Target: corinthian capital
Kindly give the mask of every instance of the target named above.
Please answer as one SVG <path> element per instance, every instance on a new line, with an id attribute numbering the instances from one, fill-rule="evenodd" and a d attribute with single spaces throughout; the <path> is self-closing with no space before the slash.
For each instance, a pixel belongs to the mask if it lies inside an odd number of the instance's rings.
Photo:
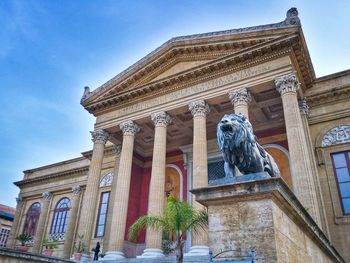
<path id="1" fill-rule="evenodd" d="M 209 105 L 203 100 L 197 100 L 199 101 L 190 102 L 189 105 L 189 110 L 190 110 L 193 117 L 201 116 L 205 116 L 204 117 L 210 112 Z"/>
<path id="2" fill-rule="evenodd" d="M 130 135 L 135 136 L 137 132 L 141 131 L 140 130 L 139 126 L 135 123 L 132 121 L 126 121 L 122 123 L 121 122 L 120 127 L 121 131 L 122 129 L 123 135 Z"/>
<path id="3" fill-rule="evenodd" d="M 109 138 L 109 134 L 105 131 L 100 129 L 97 129 L 97 130 L 90 132 L 92 136 L 92 141 L 95 143 L 100 143 L 105 144 Z"/>
<path id="4" fill-rule="evenodd" d="M 42 198 L 46 201 L 50 201 L 52 197 L 52 193 L 51 193 L 47 191 L 47 192 L 42 193 Z"/>
<path id="5" fill-rule="evenodd" d="M 296 92 L 299 87 L 299 83 L 295 74 L 290 74 L 285 76 L 279 77 L 274 80 L 275 84 L 277 90 L 282 96 L 287 93 L 296 93 Z"/>
<path id="6" fill-rule="evenodd" d="M 81 187 L 78 185 L 72 187 L 72 192 L 74 196 L 76 196 L 80 194 L 81 192 Z"/>
<path id="7" fill-rule="evenodd" d="M 115 146 L 114 144 L 115 152 L 116 157 L 119 157 L 121 154 L 122 149 L 122 145 L 120 144 L 116 144 Z"/>
<path id="8" fill-rule="evenodd" d="M 18 194 L 18 197 L 16 199 L 17 205 L 19 205 L 23 202 L 23 198 L 21 194 Z"/>
<path id="9" fill-rule="evenodd" d="M 300 107 L 299 105 L 300 111 L 301 113 L 305 115 L 309 115 L 310 109 L 309 105 L 308 105 L 306 97 L 304 97 L 301 102 Z"/>
<path id="10" fill-rule="evenodd" d="M 250 103 L 251 101 L 251 95 L 248 89 L 244 87 L 237 89 L 229 92 L 228 94 L 231 102 L 234 106 L 241 105 L 246 105 Z"/>
<path id="11" fill-rule="evenodd" d="M 172 122 L 172 120 L 171 116 L 166 113 L 165 111 L 160 111 L 162 112 L 159 112 L 151 114 L 151 118 L 155 126 L 161 126 L 166 127 L 168 125 Z"/>

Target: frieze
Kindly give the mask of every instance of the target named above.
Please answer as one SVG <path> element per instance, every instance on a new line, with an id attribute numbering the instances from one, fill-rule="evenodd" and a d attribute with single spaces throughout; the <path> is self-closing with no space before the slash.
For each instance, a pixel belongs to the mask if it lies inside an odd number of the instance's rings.
<path id="1" fill-rule="evenodd" d="M 171 123 L 172 121 L 172 119 L 170 115 L 163 111 L 155 113 L 153 113 L 151 114 L 151 118 L 153 122 L 156 127 L 161 126 L 165 127 Z"/>
<path id="2" fill-rule="evenodd" d="M 340 125 L 338 126 L 333 128 L 326 133 L 323 138 L 321 145 L 323 147 L 338 144 L 346 143 L 350 142 L 350 125 Z"/>
<path id="3" fill-rule="evenodd" d="M 218 78 L 212 79 L 204 83 L 195 84 L 195 85 L 160 96 L 135 104 L 134 104 L 115 110 L 114 115 L 120 116 L 124 116 L 133 113 L 144 110 L 153 106 L 170 102 L 176 100 L 203 92 L 218 87 L 242 80 L 243 79 L 252 77 L 271 70 L 273 69 L 272 63 L 267 63 L 258 65 L 235 72 L 229 75 L 222 76 Z"/>

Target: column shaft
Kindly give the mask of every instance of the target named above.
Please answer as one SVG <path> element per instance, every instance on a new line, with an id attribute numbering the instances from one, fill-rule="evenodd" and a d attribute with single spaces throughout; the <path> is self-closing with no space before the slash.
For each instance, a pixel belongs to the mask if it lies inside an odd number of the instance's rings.
<path id="1" fill-rule="evenodd" d="M 23 208 L 24 206 L 24 202 L 21 196 L 19 194 L 18 198 L 16 198 L 17 203 L 15 217 L 13 223 L 11 227 L 10 234 L 7 242 L 6 247 L 11 248 L 15 248 L 16 242 L 16 238 L 19 226 L 20 226 L 20 222 Z"/>
<path id="2" fill-rule="evenodd" d="M 293 189 L 299 200 L 312 216 L 316 222 L 320 223 L 320 217 L 315 193 L 316 193 L 313 177 L 311 163 L 306 147 L 307 147 L 307 143 L 299 108 L 296 91 L 299 85 L 294 74 L 276 79 L 275 81 L 278 91 L 281 93 L 286 129 L 290 156 L 291 160 L 290 165 L 293 183 Z"/>
<path id="3" fill-rule="evenodd" d="M 193 174 L 192 172 L 193 180 L 193 187 L 194 189 L 208 186 L 208 170 L 207 147 L 206 117 L 206 115 L 209 111 L 208 105 L 203 101 L 197 101 L 189 104 L 189 108 L 193 116 L 194 125 L 193 128 Z M 207 230 L 192 236 L 192 246 L 203 245 L 208 246 L 208 234 Z M 193 207 L 199 210 L 205 209 L 206 208 L 197 202 L 195 200 L 193 203 Z"/>
<path id="4" fill-rule="evenodd" d="M 34 237 L 34 241 L 32 249 L 33 254 L 34 253 L 40 253 L 41 251 L 43 236 L 45 229 L 47 219 L 50 205 L 51 197 L 52 197 L 51 193 L 47 192 L 43 193 L 43 199 L 41 207 L 40 215 L 37 226 L 36 232 Z"/>
<path id="5" fill-rule="evenodd" d="M 149 188 L 148 215 L 163 215 L 164 211 L 165 191 L 165 180 L 166 158 L 166 136 L 167 126 L 171 121 L 171 117 L 164 112 L 159 112 L 151 116 L 153 121 L 155 125 L 154 146 L 153 153 L 152 166 L 151 179 Z M 162 245 L 162 233 L 149 228 L 148 227 L 146 237 L 146 249 L 150 248 L 157 249 L 161 249 Z"/>
<path id="6" fill-rule="evenodd" d="M 111 234 L 109 239 L 107 256 L 104 258 L 108 260 L 121 258 L 125 258 L 123 252 L 125 231 L 127 216 L 129 195 L 131 176 L 133 152 L 135 135 L 139 131 L 139 127 L 133 121 L 126 121 L 119 126 L 123 132 L 123 139 L 118 172 L 116 183 L 116 193 L 114 196 L 114 200 L 111 200 L 113 207 L 112 209 L 113 213 L 111 220 L 111 226 L 110 230 Z"/>
<path id="7" fill-rule="evenodd" d="M 90 247 L 90 244 L 94 228 L 93 224 L 97 206 L 98 194 L 99 188 L 100 176 L 104 153 L 105 144 L 108 138 L 108 134 L 101 130 L 96 130 L 95 132 L 91 132 L 93 137 L 94 146 L 93 147 L 93 152 L 88 175 L 88 179 L 84 196 L 82 208 L 82 213 L 80 217 L 80 224 L 84 226 L 84 236 L 83 241 L 89 251 Z"/>
<path id="8" fill-rule="evenodd" d="M 62 257 L 65 259 L 69 259 L 72 254 L 73 247 L 73 243 L 75 231 L 78 212 L 79 208 L 80 198 L 80 194 L 81 190 L 80 186 L 76 186 L 72 188 L 72 190 L 73 194 L 71 200 L 71 207 L 67 226 L 64 243 L 63 253 Z"/>
<path id="9" fill-rule="evenodd" d="M 109 247 L 109 242 L 110 238 L 114 235 L 115 231 L 114 228 L 112 234 L 111 231 L 111 226 L 112 218 L 115 217 L 113 208 L 114 204 L 113 202 L 109 202 L 108 208 L 108 212 L 106 220 L 105 234 L 103 242 L 103 245 L 104 251 L 110 251 L 112 248 Z M 121 144 L 117 144 L 119 145 L 115 145 L 116 156 L 115 157 L 115 163 L 113 171 L 113 179 L 111 187 L 110 200 L 115 200 L 115 196 L 117 191 L 117 181 L 118 173 L 120 162 L 120 157 L 122 146 Z"/>

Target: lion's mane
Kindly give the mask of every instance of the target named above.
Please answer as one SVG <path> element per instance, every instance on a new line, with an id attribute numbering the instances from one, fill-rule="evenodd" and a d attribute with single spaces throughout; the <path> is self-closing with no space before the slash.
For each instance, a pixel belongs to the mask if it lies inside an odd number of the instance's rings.
<path id="1" fill-rule="evenodd" d="M 266 171 L 272 176 L 276 176 L 279 172 L 277 166 L 274 162 L 273 158 L 257 143 L 250 123 L 242 114 L 226 114 L 219 123 L 217 129 L 217 141 L 224 160 L 229 166 L 232 171 L 236 166 L 242 174 L 246 174 Z"/>

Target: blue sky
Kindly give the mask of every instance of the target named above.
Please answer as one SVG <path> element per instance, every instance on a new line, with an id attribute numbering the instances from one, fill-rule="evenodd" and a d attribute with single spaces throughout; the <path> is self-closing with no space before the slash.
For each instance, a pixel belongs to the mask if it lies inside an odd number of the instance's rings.
<path id="1" fill-rule="evenodd" d="M 322 76 L 350 68 L 350 1 L 257 1 L 191 0 L 134 1 L 118 0 L 113 1 L 45 0 L 0 0 L 0 7 L 0 134 L 0 203 L 15 206 L 15 200 L 18 190 L 11 182 L 21 180 L 24 170 L 79 156 L 81 152 L 92 148 L 89 131 L 93 129 L 94 119 L 79 103 L 85 85 L 96 88 L 174 36 L 222 30 L 278 22 L 284 20 L 286 11 L 293 6 L 298 8 L 304 32 L 317 76 Z"/>

